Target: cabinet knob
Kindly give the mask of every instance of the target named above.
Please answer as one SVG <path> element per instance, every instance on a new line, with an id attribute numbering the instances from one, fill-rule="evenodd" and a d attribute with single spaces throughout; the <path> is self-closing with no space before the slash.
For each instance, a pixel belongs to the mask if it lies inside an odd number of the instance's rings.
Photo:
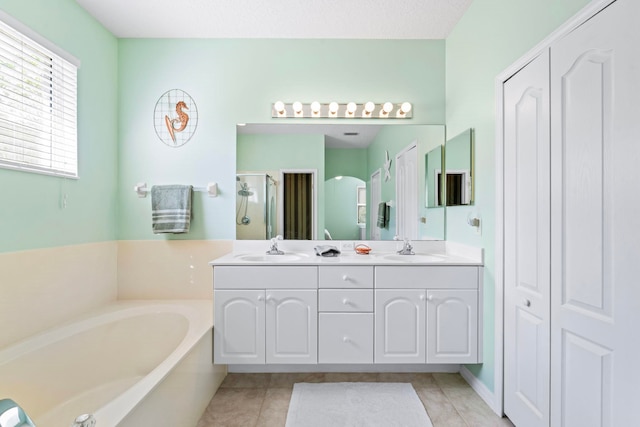
<path id="1" fill-rule="evenodd" d="M 531 305 L 531 301 L 529 299 L 525 299 L 523 302 L 523 305 L 526 307 L 530 307 Z"/>
<path id="2" fill-rule="evenodd" d="M 273 297 L 270 295 L 269 294 L 266 298 L 267 303 L 268 302 L 273 301 Z"/>
<path id="3" fill-rule="evenodd" d="M 434 297 L 433 295 L 428 295 L 427 298 L 428 301 L 433 301 Z"/>
<path id="4" fill-rule="evenodd" d="M 345 336 L 343 338 L 343 342 L 346 343 L 350 342 L 351 341 L 349 337 Z"/>
<path id="5" fill-rule="evenodd" d="M 264 299 L 265 299 L 263 295 L 259 295 L 257 298 L 258 301 L 264 301 Z"/>
<path id="6" fill-rule="evenodd" d="M 423 301 L 424 301 L 426 297 L 425 296 L 424 294 L 421 294 L 419 297 L 420 300 Z"/>

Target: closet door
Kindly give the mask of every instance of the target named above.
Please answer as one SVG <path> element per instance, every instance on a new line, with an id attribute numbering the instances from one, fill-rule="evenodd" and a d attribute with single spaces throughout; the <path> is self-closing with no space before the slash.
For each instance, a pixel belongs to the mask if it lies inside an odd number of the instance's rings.
<path id="1" fill-rule="evenodd" d="M 640 311 L 640 107 L 640 49 L 640 33 L 637 20 L 640 15 L 640 3 L 636 0 L 618 0 L 551 47 L 552 171 L 552 347 L 551 424 L 555 426 L 638 426 L 637 407 L 639 399 L 640 372 L 638 368 Z"/>
<path id="2" fill-rule="evenodd" d="M 504 83 L 504 269 L 505 291 L 504 335 L 504 411 L 517 427 L 540 427 L 549 425 L 550 329 L 550 156 L 549 91 L 549 53 L 546 51 Z"/>

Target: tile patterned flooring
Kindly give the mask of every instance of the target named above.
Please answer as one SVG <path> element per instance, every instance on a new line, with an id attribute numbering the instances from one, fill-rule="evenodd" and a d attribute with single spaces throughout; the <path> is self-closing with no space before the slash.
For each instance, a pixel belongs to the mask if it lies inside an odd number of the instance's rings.
<path id="1" fill-rule="evenodd" d="M 459 374 L 437 373 L 279 373 L 243 374 L 231 373 L 225 379 L 202 416 L 197 427 L 284 427 L 293 385 L 297 382 L 410 382 L 413 386 L 425 407 L 434 427 L 475 427 L 514 426 L 508 419 L 498 417 L 471 388 Z"/>

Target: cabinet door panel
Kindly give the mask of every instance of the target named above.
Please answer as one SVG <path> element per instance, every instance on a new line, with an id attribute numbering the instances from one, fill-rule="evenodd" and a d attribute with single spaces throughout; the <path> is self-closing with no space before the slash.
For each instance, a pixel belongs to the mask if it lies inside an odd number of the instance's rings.
<path id="1" fill-rule="evenodd" d="M 215 311 L 214 316 L 214 363 L 249 364 L 265 364 L 265 333 L 264 324 L 265 306 L 264 301 L 266 293 L 262 290 L 215 290 L 214 295 Z"/>
<path id="2" fill-rule="evenodd" d="M 375 290 L 375 363 L 425 363 L 425 290 L 405 289 L 403 290 Z"/>
<path id="3" fill-rule="evenodd" d="M 317 363 L 317 290 L 267 290 L 266 295 L 266 363 Z"/>
<path id="4" fill-rule="evenodd" d="M 429 290 L 427 294 L 427 363 L 477 363 L 478 318 L 477 305 L 478 296 L 476 290 Z"/>

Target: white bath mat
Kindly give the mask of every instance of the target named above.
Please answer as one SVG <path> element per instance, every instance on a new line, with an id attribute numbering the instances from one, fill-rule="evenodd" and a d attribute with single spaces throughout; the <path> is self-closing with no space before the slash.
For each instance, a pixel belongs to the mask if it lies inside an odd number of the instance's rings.
<path id="1" fill-rule="evenodd" d="M 295 383 L 286 420 L 286 427 L 368 427 L 381 426 L 388 427 L 394 426 L 401 427 L 432 427 L 432 424 L 420 400 L 410 383 L 368 383 Z"/>

